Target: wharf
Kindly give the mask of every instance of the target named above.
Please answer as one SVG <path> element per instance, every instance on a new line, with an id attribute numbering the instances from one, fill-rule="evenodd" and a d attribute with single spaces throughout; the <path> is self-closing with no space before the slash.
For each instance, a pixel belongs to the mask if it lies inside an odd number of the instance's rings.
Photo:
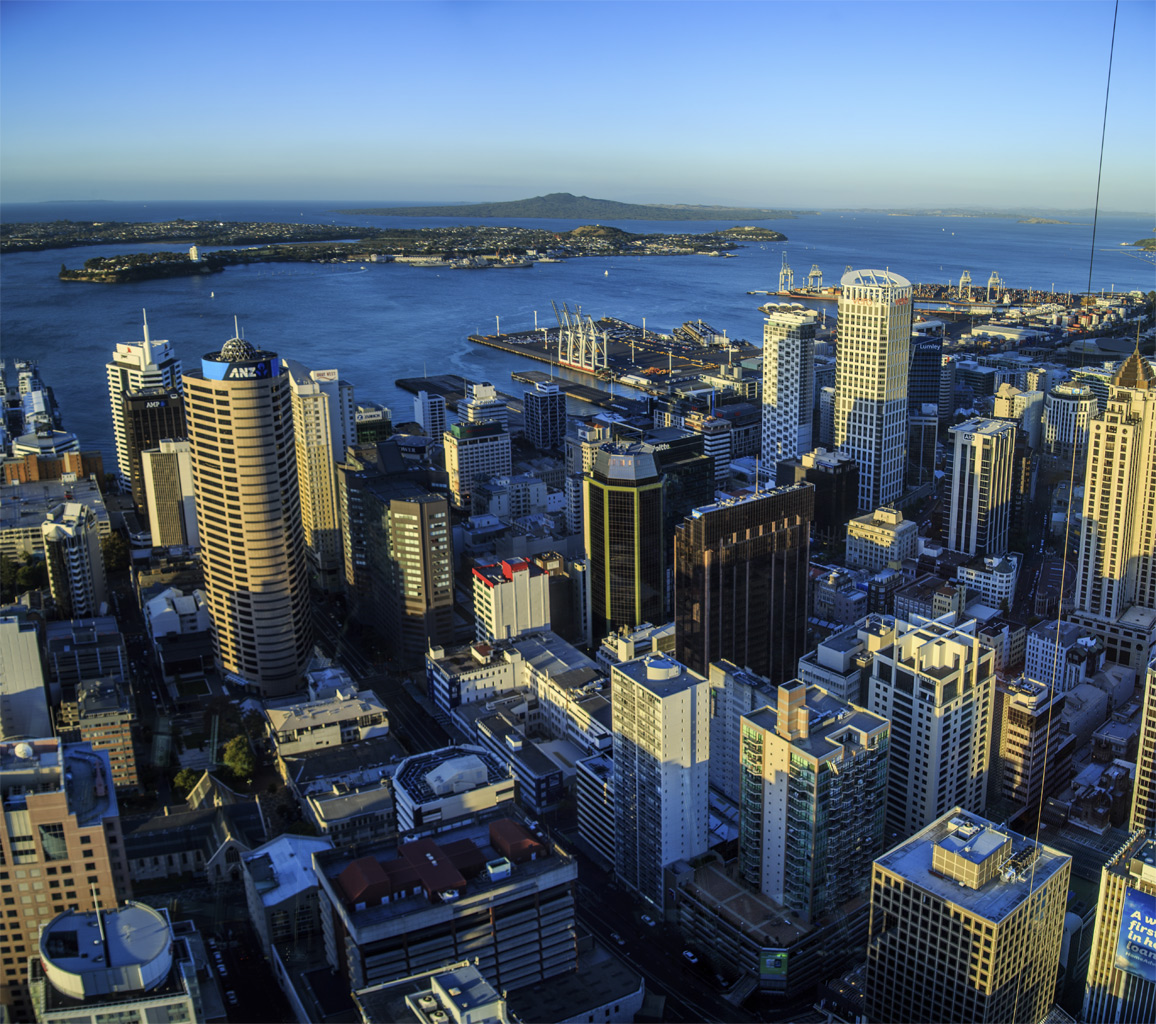
<path id="1" fill-rule="evenodd" d="M 438 395 L 445 399 L 447 409 L 457 412 L 459 406 L 465 399 L 465 388 L 469 382 L 466 378 L 453 374 L 442 374 L 423 377 L 403 378 L 395 380 L 394 385 L 415 395 L 420 391 Z M 497 390 L 497 395 L 506 401 L 507 408 L 516 415 L 521 415 L 523 403 L 521 398 Z"/>
<path id="2" fill-rule="evenodd" d="M 636 400 L 597 388 L 556 377 L 542 371 L 529 370 L 527 371 L 514 371 L 510 374 L 512 379 L 521 383 L 533 384 L 538 383 L 548 383 L 556 385 L 562 393 L 572 398 L 597 407 L 621 412 L 632 411 L 632 405 Z"/>

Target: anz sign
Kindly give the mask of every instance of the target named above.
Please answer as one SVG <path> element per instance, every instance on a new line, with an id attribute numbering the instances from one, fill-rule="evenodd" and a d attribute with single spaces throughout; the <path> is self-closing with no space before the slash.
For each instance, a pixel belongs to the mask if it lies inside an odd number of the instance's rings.
<path id="1" fill-rule="evenodd" d="M 207 359 L 202 361 L 203 374 L 206 379 L 219 380 L 260 380 L 279 376 L 279 362 L 274 358 L 225 363 Z"/>

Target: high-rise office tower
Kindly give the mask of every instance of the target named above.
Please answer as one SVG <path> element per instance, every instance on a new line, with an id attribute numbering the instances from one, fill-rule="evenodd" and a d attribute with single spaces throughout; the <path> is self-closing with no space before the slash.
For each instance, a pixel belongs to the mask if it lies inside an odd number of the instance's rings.
<path id="1" fill-rule="evenodd" d="M 510 475 L 512 467 L 510 433 L 502 424 L 494 420 L 477 420 L 453 425 L 442 435 L 445 447 L 445 464 L 448 475 L 451 500 L 455 508 L 467 510 L 471 509 L 473 488 L 476 478 Z"/>
<path id="2" fill-rule="evenodd" d="M 730 421 L 717 416 L 695 411 L 687 414 L 684 420 L 684 425 L 686 429 L 702 436 L 703 442 L 703 454 L 712 460 L 713 466 L 713 477 L 715 489 L 724 489 L 729 482 L 733 448 L 733 425 Z"/>
<path id="3" fill-rule="evenodd" d="M 950 431 L 954 447 L 954 454 L 947 547 L 951 550 L 983 557 L 1002 555 L 1007 551 L 1012 502 L 1012 480 L 1016 435 L 1015 426 L 1002 420 L 975 418 L 952 427 Z"/>
<path id="4" fill-rule="evenodd" d="M 998 388 L 994 399 L 993 412 L 994 418 L 1014 421 L 1025 431 L 1028 445 L 1033 449 L 1037 449 L 1041 443 L 1042 418 L 1044 403 L 1044 392 L 1033 390 L 1023 391 L 1006 382 Z"/>
<path id="5" fill-rule="evenodd" d="M 869 709 L 892 722 L 890 775 L 887 790 L 887 832 L 909 836 L 957 804 L 981 810 L 985 809 L 990 761 L 994 682 L 994 651 L 978 643 L 973 619 L 955 628 L 933 620 L 899 633 L 894 644 L 876 653 L 869 688 Z"/>
<path id="6" fill-rule="evenodd" d="M 740 777 L 739 872 L 748 883 L 810 924 L 867 891 L 873 860 L 883 850 L 885 785 L 888 771 L 889 725 L 884 718 L 833 697 L 821 688 L 794 679 L 778 686 L 776 704 L 752 711 L 741 718 Z"/>
<path id="7" fill-rule="evenodd" d="M 708 850 L 709 728 L 709 687 L 706 680 L 666 655 L 652 654 L 613 666 L 611 679 L 614 777 L 615 873 L 618 880 L 660 908 L 665 904 L 663 869 L 677 860 L 691 860 Z"/>
<path id="8" fill-rule="evenodd" d="M 345 561 L 345 585 L 352 616 L 377 630 L 404 659 L 420 658 L 431 644 L 451 643 L 453 636 L 453 559 L 448 502 L 444 493 L 437 493 L 430 487 L 432 472 L 409 469 L 395 442 L 387 441 L 374 445 L 350 448 L 338 469 L 340 513 Z"/>
<path id="9" fill-rule="evenodd" d="M 814 394 L 814 349 L 818 313 L 803 307 L 783 304 L 767 307 L 763 338 L 762 439 L 761 458 L 769 463 L 795 458 L 812 449 Z"/>
<path id="10" fill-rule="evenodd" d="M 1074 383 L 1061 383 L 1045 396 L 1042 418 L 1043 450 L 1045 454 L 1067 464 L 1074 459 L 1079 473 L 1083 469 L 1087 451 L 1088 423 L 1097 411 L 1096 399 L 1090 387 Z"/>
<path id="11" fill-rule="evenodd" d="M 132 463 L 128 446 L 123 407 L 124 392 L 139 392 L 146 388 L 180 389 L 181 365 L 168 341 L 151 341 L 146 318 L 143 330 L 143 343 L 118 343 L 111 362 L 106 364 L 106 371 L 121 486 L 127 488 L 132 481 Z"/>
<path id="12" fill-rule="evenodd" d="M 334 591 L 340 588 L 343 564 L 340 527 L 338 515 L 335 466 L 355 439 L 354 398 L 352 385 L 340 379 L 337 370 L 309 370 L 295 360 L 284 359 L 283 366 L 289 381 L 293 419 L 301 513 L 309 572 L 323 591 Z"/>
<path id="13" fill-rule="evenodd" d="M 420 390 L 414 399 L 414 419 L 425 432 L 426 436 L 439 442 L 446 429 L 446 404 L 443 396 Z"/>
<path id="14" fill-rule="evenodd" d="M 940 399 L 942 360 L 942 339 L 920 336 L 912 340 L 910 354 L 909 379 L 909 401 L 911 405 L 917 407 L 927 404 L 938 406 Z"/>
<path id="15" fill-rule="evenodd" d="M 149 517 L 150 532 L 154 546 L 198 547 L 199 543 L 192 472 L 191 447 L 187 440 L 162 440 L 156 448 L 142 452 L 142 474 Z"/>
<path id="16" fill-rule="evenodd" d="M 665 546 L 662 541 L 664 501 L 662 484 L 653 446 L 641 443 L 627 444 L 605 443 L 596 450 L 591 468 L 584 478 L 584 541 L 591 574 L 592 631 L 595 643 L 622 627 L 662 621 L 665 587 Z"/>
<path id="17" fill-rule="evenodd" d="M 167 388 L 147 388 L 140 391 L 126 392 L 122 399 L 125 436 L 130 468 L 130 483 L 134 504 L 144 518 L 148 515 L 147 491 L 144 480 L 142 461 L 143 451 L 157 448 L 162 440 L 183 440 L 186 434 L 183 398 L 179 386 Z"/>
<path id="18" fill-rule="evenodd" d="M 51 593 L 61 617 L 70 619 L 92 617 L 102 614 L 101 606 L 107 599 L 107 585 L 96 514 L 86 504 L 67 502 L 54 508 L 40 527 Z"/>
<path id="19" fill-rule="evenodd" d="M 277 696 L 297 690 L 311 650 L 313 635 L 300 506 L 290 385 L 275 353 L 259 350 L 237 336 L 202 358 L 200 370 L 187 372 L 183 377 L 206 600 L 212 620 L 218 670 L 236 675 L 261 696 Z"/>
<path id="20" fill-rule="evenodd" d="M 388 438 L 392 433 L 392 414 L 390 409 L 380 402 L 357 402 L 354 415 L 356 444 L 375 444 Z"/>
<path id="21" fill-rule="evenodd" d="M 1081 1019 L 1089 1024 L 1146 1024 L 1156 1018 L 1156 840 L 1151 831 L 1133 834 L 1102 869 L 1098 902 Z"/>
<path id="22" fill-rule="evenodd" d="M 794 676 L 797 661 L 806 651 L 810 526 L 813 515 L 814 490 L 809 484 L 798 484 L 730 499 L 694 510 L 678 527 L 675 534 L 674 605 L 677 657 L 695 672 L 706 673 L 711 663 L 722 658 L 769 678 L 774 686 Z"/>
<path id="23" fill-rule="evenodd" d="M 870 936 L 864 989 L 866 1018 L 872 1022 L 929 1021 L 987 1024 L 1034 1024 L 1044 1019 L 1054 999 L 1071 870 L 1071 857 L 956 806 L 875 860 L 872 879 Z"/>
<path id="24" fill-rule="evenodd" d="M 1156 611 L 1156 371 L 1136 351 L 1126 360 L 1113 379 L 1106 409 L 1090 421 L 1076 598 L 1077 610 L 1092 619 L 1113 623 L 1133 606 Z M 1128 663 L 1140 673 L 1150 658 L 1141 650 L 1139 658 L 1130 658 Z"/>
<path id="25" fill-rule="evenodd" d="M 903 493 L 907 437 L 908 382 L 912 313 L 912 288 L 909 281 L 888 271 L 864 270 L 844 274 L 839 302 L 834 445 L 854 458 L 860 466 L 859 510 L 868 511 L 891 503 Z"/>
<path id="26" fill-rule="evenodd" d="M 557 385 L 544 382 L 535 382 L 534 388 L 524 392 L 523 400 L 525 436 L 530 443 L 540 450 L 560 449 L 566 432 L 566 396 Z"/>
<path id="27" fill-rule="evenodd" d="M 1137 754 L 1137 762 L 1130 819 L 1130 826 L 1133 830 L 1142 829 L 1151 834 L 1156 834 L 1156 658 L 1148 666 L 1140 687 L 1143 697 L 1142 721 Z"/>
<path id="28" fill-rule="evenodd" d="M 107 753 L 92 751 L 87 744 L 66 745 L 56 738 L 0 743 L 0 788 L 5 812 L 0 823 L 0 879 L 3 883 L 5 928 L 0 934 L 0 953 L 2 957 L 0 1000 L 13 1020 L 34 1020 L 27 987 L 29 961 L 37 957 L 41 927 L 69 908 L 90 911 L 96 906 L 112 907 L 133 894 L 124 856 L 118 805 Z"/>

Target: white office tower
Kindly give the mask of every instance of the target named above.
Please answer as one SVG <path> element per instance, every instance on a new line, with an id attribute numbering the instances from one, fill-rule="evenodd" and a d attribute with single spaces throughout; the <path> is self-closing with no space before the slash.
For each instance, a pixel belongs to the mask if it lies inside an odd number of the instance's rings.
<path id="1" fill-rule="evenodd" d="M 121 487 L 127 489 L 131 483 L 131 463 L 123 405 L 124 392 L 137 392 L 154 387 L 181 390 L 181 364 L 168 340 L 154 341 L 150 338 L 146 317 L 143 327 L 143 343 L 118 343 L 111 362 L 106 364 L 107 379 L 119 478 Z"/>
<path id="2" fill-rule="evenodd" d="M 344 564 L 336 485 L 336 463 L 342 460 L 348 447 L 356 441 L 354 388 L 333 369 L 311 371 L 295 360 L 284 358 L 283 363 L 289 378 L 296 450 L 301 516 L 310 575 L 323 590 L 332 592 L 341 589 Z"/>
<path id="3" fill-rule="evenodd" d="M 1022 391 L 1006 382 L 999 386 L 994 398 L 993 413 L 995 418 L 1016 421 L 1025 432 L 1029 447 L 1035 450 L 1040 447 L 1042 432 L 1042 417 L 1044 405 L 1044 392 L 1035 390 Z"/>
<path id="4" fill-rule="evenodd" d="M 541 567 L 522 557 L 509 557 L 495 564 L 474 567 L 472 574 L 476 639 L 480 642 L 509 639 L 528 633 L 551 629 L 549 583 L 551 578 Z"/>
<path id="5" fill-rule="evenodd" d="M 1011 512 L 1012 482 L 1016 429 L 1013 424 L 1000 420 L 975 418 L 950 428 L 954 451 L 947 547 L 951 550 L 982 557 L 1001 555 L 1007 551 Z"/>
<path id="6" fill-rule="evenodd" d="M 509 412 L 505 398 L 500 395 L 494 385 L 488 382 L 470 383 L 466 386 L 465 399 L 460 408 L 459 418 L 461 422 L 478 422 L 484 420 L 492 420 L 501 424 L 505 430 L 509 431 Z"/>
<path id="7" fill-rule="evenodd" d="M 442 436 L 446 429 L 446 406 L 445 399 L 441 396 L 420 390 L 414 399 L 414 419 L 423 430 L 426 436 L 440 443 Z"/>
<path id="8" fill-rule="evenodd" d="M 709 687 L 706 679 L 664 654 L 652 654 L 612 667 L 612 715 L 615 788 L 615 873 L 618 880 L 660 908 L 665 902 L 664 868 L 678 860 L 691 860 L 708 850 L 709 728 Z"/>
<path id="9" fill-rule="evenodd" d="M 1072 382 L 1057 385 L 1045 398 L 1042 418 L 1043 452 L 1067 464 L 1074 459 L 1078 468 L 1082 469 L 1087 451 L 1088 426 L 1090 419 L 1097 413 L 1097 403 L 1091 387 Z"/>
<path id="10" fill-rule="evenodd" d="M 142 467 L 152 542 L 154 546 L 173 547 L 197 547 L 199 543 L 196 514 L 190 443 L 185 440 L 162 440 L 156 449 L 146 450 L 141 453 Z"/>
<path id="11" fill-rule="evenodd" d="M 909 281 L 888 271 L 864 270 L 844 274 L 839 302 L 834 445 L 854 458 L 860 467 L 859 509 L 864 512 L 893 503 L 903 492 L 907 444 L 908 379 L 912 313 L 912 287 Z"/>
<path id="12" fill-rule="evenodd" d="M 1135 350 L 1113 378 L 1106 409 L 1090 421 L 1076 598 L 1077 609 L 1085 616 L 1112 624 L 1133 606 L 1151 610 L 1156 609 L 1156 370 Z M 1140 650 L 1140 658 L 1129 662 L 1140 673 L 1150 658 Z"/>
<path id="13" fill-rule="evenodd" d="M 781 304 L 766 307 L 763 342 L 762 436 L 761 458 L 768 463 L 795 458 L 812 449 L 812 430 L 814 399 L 814 349 L 818 313 L 798 305 Z"/>
<path id="14" fill-rule="evenodd" d="M 72 619 L 103 615 L 102 606 L 107 601 L 107 584 L 101 549 L 97 516 L 88 506 L 75 502 L 67 502 L 54 507 L 41 527 L 51 594 L 61 617 Z"/>
<path id="15" fill-rule="evenodd" d="M 869 689 L 869 710 L 891 721 L 890 771 L 888 776 L 886 821 L 888 833 L 908 837 L 959 804 L 981 813 L 986 805 L 994 703 L 995 653 L 977 640 L 975 620 L 970 620 L 955 628 L 933 620 L 899 633 L 894 644 L 875 653 Z"/>

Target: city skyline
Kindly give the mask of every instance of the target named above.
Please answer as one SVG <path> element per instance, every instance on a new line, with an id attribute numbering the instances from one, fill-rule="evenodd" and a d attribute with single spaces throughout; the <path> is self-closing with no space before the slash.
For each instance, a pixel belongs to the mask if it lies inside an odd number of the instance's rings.
<path id="1" fill-rule="evenodd" d="M 558 191 L 633 202 L 677 202 L 790 208 L 959 206 L 1088 209 L 1094 201 L 1099 153 L 1094 137 L 1103 115 L 1113 17 L 1109 4 L 710 4 L 282 4 L 234 4 L 6 3 L 0 6 L 3 87 L 0 172 L 6 201 L 254 197 L 427 202 L 512 199 Z M 1100 199 L 1104 210 L 1151 210 L 1156 117 L 1149 43 L 1156 29 L 1152 4 L 1126 2 L 1119 7 Z M 689 161 L 672 157 L 693 138 L 719 158 Z M 117 72 L 102 75 L 100 54 L 119 54 Z"/>

